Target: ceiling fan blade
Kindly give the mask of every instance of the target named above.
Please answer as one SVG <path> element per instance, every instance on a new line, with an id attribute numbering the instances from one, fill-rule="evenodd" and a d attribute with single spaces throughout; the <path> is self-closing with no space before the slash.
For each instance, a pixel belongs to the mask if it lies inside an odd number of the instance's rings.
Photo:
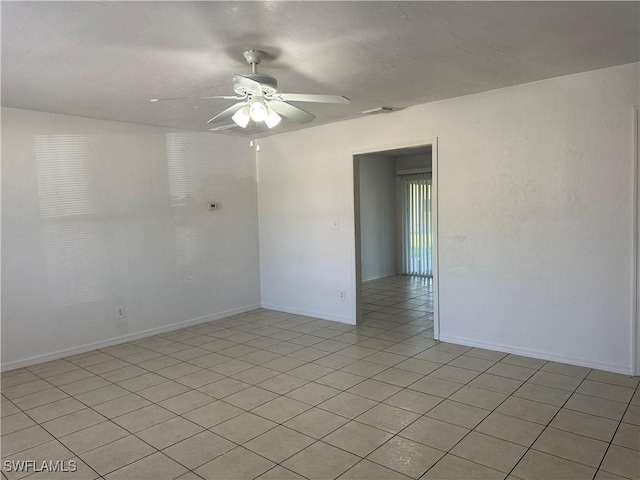
<path id="1" fill-rule="evenodd" d="M 246 92 L 255 95 L 263 95 L 262 88 L 260 83 L 248 77 L 241 75 L 234 75 L 234 86 L 242 87 Z"/>
<path id="2" fill-rule="evenodd" d="M 282 99 L 286 101 L 305 102 L 328 103 L 335 104 L 346 104 L 350 103 L 350 99 L 343 96 L 333 95 L 324 95 L 304 94 L 300 94 L 280 93 L 279 95 Z"/>
<path id="3" fill-rule="evenodd" d="M 203 99 L 214 99 L 235 100 L 239 100 L 245 98 L 244 96 L 193 96 L 189 97 L 182 97 L 160 98 L 156 98 L 149 100 L 152 102 L 167 101 L 180 100 Z"/>
<path id="4" fill-rule="evenodd" d="M 230 119 L 235 113 L 246 105 L 246 102 L 240 102 L 235 104 L 221 112 L 217 115 L 210 119 L 207 123 L 211 124 L 212 123 L 217 123 L 225 121 Z"/>
<path id="5" fill-rule="evenodd" d="M 312 121 L 316 116 L 299 108 L 289 104 L 285 102 L 277 101 L 272 101 L 267 103 L 271 108 L 279 114 L 299 123 L 307 123 Z"/>

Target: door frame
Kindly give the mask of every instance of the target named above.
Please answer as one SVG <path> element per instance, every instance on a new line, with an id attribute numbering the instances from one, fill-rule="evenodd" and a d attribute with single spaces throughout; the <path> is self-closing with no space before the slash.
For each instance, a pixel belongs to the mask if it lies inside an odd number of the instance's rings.
<path id="1" fill-rule="evenodd" d="M 640 266 L 640 256 L 637 251 L 640 245 L 640 198 L 639 194 L 640 188 L 640 107 L 636 106 L 633 111 L 633 143 L 632 179 L 633 183 L 632 190 L 633 204 L 632 208 L 633 216 L 632 223 L 633 227 L 632 248 L 632 263 L 633 267 L 632 284 L 632 346 L 632 370 L 634 375 L 640 375 Z"/>
<path id="2" fill-rule="evenodd" d="M 399 144 L 382 145 L 352 152 L 352 176 L 351 187 L 353 224 L 352 261 L 352 292 L 354 292 L 353 313 L 353 318 L 356 324 L 362 323 L 361 252 L 361 239 L 359 181 L 359 166 L 360 156 L 378 153 L 383 154 L 387 151 L 431 146 L 432 152 L 432 183 L 431 187 L 432 201 L 432 227 L 433 243 L 432 247 L 433 277 L 433 307 L 434 339 L 438 340 L 440 336 L 439 265 L 439 218 L 438 199 L 439 195 L 438 180 L 438 137 L 427 140 Z"/>

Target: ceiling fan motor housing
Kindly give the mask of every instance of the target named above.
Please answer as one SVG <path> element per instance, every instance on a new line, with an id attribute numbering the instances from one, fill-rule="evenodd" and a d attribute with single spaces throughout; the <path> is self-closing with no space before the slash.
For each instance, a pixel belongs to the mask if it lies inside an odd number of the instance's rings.
<path id="1" fill-rule="evenodd" d="M 269 95 L 274 94 L 277 90 L 277 80 L 272 76 L 260 73 L 250 73 L 248 74 L 243 74 L 242 76 L 253 80 L 261 84 L 261 87 L 264 94 Z M 240 95 L 244 95 L 248 94 L 244 87 L 238 84 L 235 76 L 233 88 L 236 93 Z"/>

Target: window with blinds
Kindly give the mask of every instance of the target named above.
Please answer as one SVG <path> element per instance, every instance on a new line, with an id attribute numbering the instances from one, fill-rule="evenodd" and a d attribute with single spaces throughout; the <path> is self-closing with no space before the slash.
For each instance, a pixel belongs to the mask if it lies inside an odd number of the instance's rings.
<path id="1" fill-rule="evenodd" d="M 432 276 L 432 246 L 431 173 L 415 173 L 411 174 L 398 176 L 401 206 L 401 235 L 402 253 L 401 266 L 403 274 L 423 276 Z"/>

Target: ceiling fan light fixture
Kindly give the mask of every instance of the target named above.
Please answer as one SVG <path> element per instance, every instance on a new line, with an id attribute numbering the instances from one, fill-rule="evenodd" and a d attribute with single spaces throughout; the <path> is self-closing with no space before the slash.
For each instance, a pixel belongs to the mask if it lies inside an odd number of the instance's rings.
<path id="1" fill-rule="evenodd" d="M 251 105 L 249 110 L 251 119 L 256 122 L 264 122 L 268 115 L 267 108 L 262 102 L 258 101 L 254 101 Z"/>
<path id="2" fill-rule="evenodd" d="M 240 109 L 232 116 L 232 120 L 239 126 L 243 128 L 246 128 L 251 118 L 250 110 L 248 106 L 244 106 L 244 107 Z"/>
<path id="3" fill-rule="evenodd" d="M 269 107 L 268 106 L 267 111 L 268 113 L 264 121 L 268 128 L 272 128 L 276 126 L 280 123 L 281 119 L 281 117 L 279 114 Z"/>

